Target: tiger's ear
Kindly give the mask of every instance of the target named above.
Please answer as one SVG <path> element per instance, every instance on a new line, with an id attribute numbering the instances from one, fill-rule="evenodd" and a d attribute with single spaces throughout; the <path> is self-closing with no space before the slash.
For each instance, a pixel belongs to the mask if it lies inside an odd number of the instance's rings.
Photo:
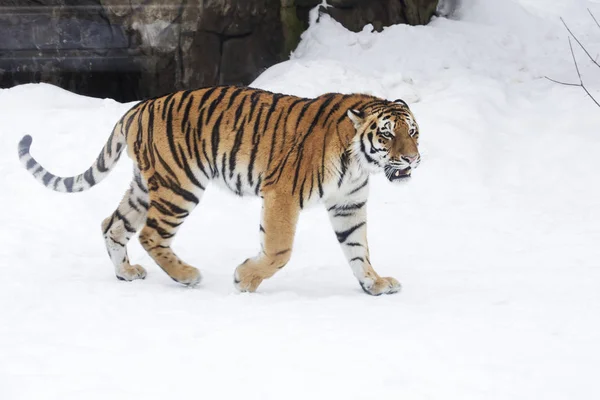
<path id="1" fill-rule="evenodd" d="M 394 103 L 400 104 L 408 108 L 409 107 L 407 103 L 401 99 L 398 99 L 394 100 Z"/>
<path id="2" fill-rule="evenodd" d="M 356 128 L 358 128 L 362 125 L 364 118 L 364 113 L 361 111 L 354 109 L 349 109 L 347 112 L 348 117 L 350 118 Z"/>

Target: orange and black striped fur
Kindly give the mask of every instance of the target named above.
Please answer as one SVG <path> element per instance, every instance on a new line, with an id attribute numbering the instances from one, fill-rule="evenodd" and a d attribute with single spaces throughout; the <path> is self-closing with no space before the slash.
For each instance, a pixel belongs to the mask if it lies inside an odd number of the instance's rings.
<path id="1" fill-rule="evenodd" d="M 102 222 L 102 230 L 108 252 L 115 268 L 117 278 L 128 281 L 146 277 L 146 271 L 141 266 L 129 264 L 126 248 L 129 239 L 141 229 L 139 239 L 144 248 L 164 271 L 177 282 L 188 285 L 197 284 L 201 278 L 200 272 L 177 257 L 170 246 L 179 227 L 200 201 L 203 193 L 212 180 L 238 195 L 254 195 L 263 198 L 262 219 L 260 227 L 261 251 L 238 266 L 234 274 L 235 286 L 242 291 L 255 291 L 262 281 L 281 269 L 290 259 L 296 224 L 300 211 L 310 204 L 320 202 L 326 207 L 339 242 L 356 277 L 365 291 L 373 295 L 398 292 L 400 285 L 395 279 L 380 277 L 371 266 L 366 234 L 366 207 L 369 172 L 384 171 L 390 181 L 405 180 L 419 163 L 418 142 L 418 127 L 408 106 L 400 100 L 393 102 L 366 95 L 325 94 L 311 100 L 244 87 L 213 87 L 178 92 L 138 103 L 119 120 L 95 163 L 83 174 L 65 178 L 52 175 L 30 155 L 31 136 L 25 136 L 19 144 L 19 157 L 24 166 L 46 187 L 62 192 L 77 192 L 89 189 L 106 177 L 125 148 L 135 164 L 132 183 L 116 211 Z"/>

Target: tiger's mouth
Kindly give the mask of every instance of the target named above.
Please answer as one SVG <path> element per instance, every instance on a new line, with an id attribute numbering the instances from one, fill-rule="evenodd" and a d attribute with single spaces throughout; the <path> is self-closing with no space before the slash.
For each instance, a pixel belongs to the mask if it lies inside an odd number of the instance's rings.
<path id="1" fill-rule="evenodd" d="M 385 167 L 385 174 L 387 178 L 390 182 L 401 181 L 410 178 L 411 174 L 412 171 L 410 167 L 403 169 L 391 167 Z"/>

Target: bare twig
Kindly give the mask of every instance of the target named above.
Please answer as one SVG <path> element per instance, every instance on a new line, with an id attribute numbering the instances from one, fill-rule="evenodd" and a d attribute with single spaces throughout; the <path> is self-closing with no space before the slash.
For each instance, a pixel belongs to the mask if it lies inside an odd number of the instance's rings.
<path id="1" fill-rule="evenodd" d="M 581 75 L 575 55 L 573 49 L 572 45 L 571 38 L 569 38 L 569 43 L 570 49 L 572 56 L 576 69 L 580 83 L 581 88 L 586 92 L 589 97 L 593 100 L 598 107 L 600 107 L 600 103 L 596 100 L 588 90 L 584 84 Z"/>
<path id="2" fill-rule="evenodd" d="M 544 76 L 544 78 L 552 82 L 563 85 L 568 86 L 572 86 L 579 87 L 582 86 L 578 83 L 569 83 L 556 80 L 551 78 L 547 76 Z"/>
<path id="3" fill-rule="evenodd" d="M 595 60 L 583 45 L 580 41 L 573 33 L 570 29 L 565 22 L 562 17 L 560 19 L 567 30 L 574 39 L 585 53 L 588 57 L 596 66 L 600 68 L 600 64 Z"/>
<path id="4" fill-rule="evenodd" d="M 588 12 L 591 16 L 595 22 L 598 27 L 600 28 L 600 24 L 589 8 L 587 10 Z"/>
<path id="5" fill-rule="evenodd" d="M 572 86 L 581 87 L 597 106 L 600 107 L 600 104 L 589 91 L 585 85 L 583 81 L 579 67 L 573 48 L 572 44 L 571 37 L 568 37 L 570 50 L 573 60 L 579 81 L 579 83 L 570 83 L 558 81 L 545 76 L 545 78 L 555 83 L 567 86 Z M 594 64 L 600 68 L 600 64 L 594 59 L 583 45 L 579 40 L 573 33 L 565 22 L 561 16 L 561 21 L 569 33 Z M 600 25 L 590 10 L 588 8 L 588 11 L 598 26 L 600 27 Z"/>

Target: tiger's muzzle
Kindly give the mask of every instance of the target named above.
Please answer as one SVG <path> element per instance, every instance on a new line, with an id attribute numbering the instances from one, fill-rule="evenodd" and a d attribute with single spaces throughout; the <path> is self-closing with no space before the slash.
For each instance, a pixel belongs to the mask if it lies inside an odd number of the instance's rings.
<path id="1" fill-rule="evenodd" d="M 403 169 L 398 167 L 386 166 L 384 169 L 387 179 L 391 182 L 403 181 L 411 177 L 412 168 L 408 167 Z"/>

